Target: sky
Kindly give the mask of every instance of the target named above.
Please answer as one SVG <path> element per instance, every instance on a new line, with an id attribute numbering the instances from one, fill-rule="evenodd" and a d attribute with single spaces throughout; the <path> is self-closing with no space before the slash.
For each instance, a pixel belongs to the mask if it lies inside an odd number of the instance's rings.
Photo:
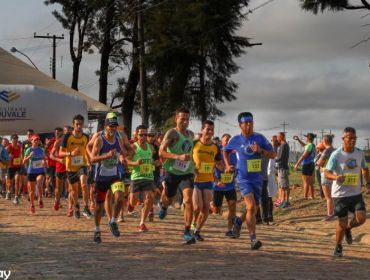
<path id="1" fill-rule="evenodd" d="M 299 0 L 276 0 L 254 11 L 244 23 L 238 34 L 252 38 L 251 42 L 264 44 L 247 49 L 246 54 L 236 60 L 241 70 L 231 78 L 240 85 L 236 93 L 237 100 L 219 106 L 227 114 L 216 121 L 215 133 L 219 135 L 226 133 L 237 134 L 239 130 L 236 119 L 239 112 L 246 111 L 253 112 L 255 119 L 255 129 L 270 137 L 277 132 L 283 130 L 283 122 L 288 123 L 286 127 L 288 140 L 292 141 L 292 136 L 313 132 L 318 134 L 331 132 L 335 134 L 335 144 L 339 146 L 341 133 L 346 126 L 354 126 L 358 132 L 358 146 L 362 148 L 367 143 L 365 139 L 370 137 L 370 124 L 368 114 L 368 108 L 370 104 L 370 41 L 351 49 L 356 43 L 370 36 L 370 27 L 365 25 L 370 23 L 370 15 L 363 11 L 326 12 L 316 15 L 300 9 Z M 0 47 L 9 50 L 13 46 L 27 54 L 42 72 L 51 75 L 50 66 L 50 58 L 52 54 L 51 41 L 44 39 L 33 39 L 33 33 L 44 34 L 69 35 L 50 12 L 58 6 L 45 6 L 43 0 L 0 0 L 2 7 L 0 11 Z M 81 63 L 79 90 L 92 97 L 98 99 L 98 78 L 94 73 L 99 67 L 99 54 L 85 55 Z M 72 66 L 68 49 L 68 35 L 65 40 L 59 40 L 57 50 L 57 79 L 67 85 L 71 84 Z M 127 68 L 115 73 L 109 77 L 109 91 L 116 89 L 116 79 L 127 73 Z M 252 9 L 267 1 L 265 0 L 251 0 L 248 9 Z M 197 132 L 200 127 L 199 121 L 192 121 L 190 128 Z M 134 119 L 134 127 L 141 121 L 137 115 Z M 16 54 L 17 57 L 27 62 L 23 56 Z"/>

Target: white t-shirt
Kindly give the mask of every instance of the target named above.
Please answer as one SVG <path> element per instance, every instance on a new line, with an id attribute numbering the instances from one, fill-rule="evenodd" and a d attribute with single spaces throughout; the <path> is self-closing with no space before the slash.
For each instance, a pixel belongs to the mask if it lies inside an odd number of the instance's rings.
<path id="1" fill-rule="evenodd" d="M 342 148 L 339 148 L 332 153 L 326 166 L 327 171 L 332 171 L 335 175 L 344 175 L 346 180 L 342 183 L 339 183 L 335 180 L 332 186 L 331 194 L 333 198 L 348 197 L 357 195 L 361 193 L 361 175 L 362 177 L 361 168 L 367 168 L 364 153 L 361 149 L 355 148 L 353 152 L 350 153 L 344 152 Z"/>

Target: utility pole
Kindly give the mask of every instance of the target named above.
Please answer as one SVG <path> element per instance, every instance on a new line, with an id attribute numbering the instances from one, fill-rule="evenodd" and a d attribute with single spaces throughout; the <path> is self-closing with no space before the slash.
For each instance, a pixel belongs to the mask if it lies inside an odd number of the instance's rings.
<path id="1" fill-rule="evenodd" d="M 52 39 L 53 39 L 53 50 L 52 67 L 52 78 L 55 79 L 56 79 L 56 40 L 59 39 L 64 39 L 64 34 L 61 35 L 63 36 L 58 36 L 54 35 L 50 36 L 47 32 L 47 35 L 44 36 L 36 35 L 36 33 L 34 33 L 34 38 Z"/>
<path id="2" fill-rule="evenodd" d="M 144 32 L 143 11 L 142 12 L 143 4 L 143 0 L 139 0 L 139 6 L 138 4 L 139 9 L 138 16 L 138 33 L 139 47 L 140 69 L 140 85 L 141 107 L 141 112 L 142 124 L 146 125 L 147 126 L 149 125 L 148 106 L 147 96 L 146 79 L 146 71 L 144 63 L 145 49 Z"/>
<path id="3" fill-rule="evenodd" d="M 321 131 L 321 142 L 323 139 L 324 135 L 326 132 L 323 128 Z"/>
<path id="4" fill-rule="evenodd" d="M 281 125 L 283 126 L 283 131 L 285 135 L 286 132 L 286 126 L 290 125 L 284 121 Z"/>

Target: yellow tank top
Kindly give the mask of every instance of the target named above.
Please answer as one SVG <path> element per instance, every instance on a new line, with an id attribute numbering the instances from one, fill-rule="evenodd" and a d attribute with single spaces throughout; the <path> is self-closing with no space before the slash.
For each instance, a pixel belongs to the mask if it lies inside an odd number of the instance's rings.
<path id="1" fill-rule="evenodd" d="M 198 172 L 195 176 L 195 182 L 214 182 L 214 177 L 213 172 L 214 174 L 215 161 L 221 160 L 221 157 L 218 146 L 216 144 L 206 145 L 202 143 L 199 140 L 194 143 L 193 152 L 193 160 L 196 168 Z"/>

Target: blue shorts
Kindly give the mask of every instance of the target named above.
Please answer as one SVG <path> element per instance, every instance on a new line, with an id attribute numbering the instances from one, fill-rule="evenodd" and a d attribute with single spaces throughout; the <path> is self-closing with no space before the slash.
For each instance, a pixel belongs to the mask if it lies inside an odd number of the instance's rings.
<path id="1" fill-rule="evenodd" d="M 194 182 L 194 186 L 199 189 L 202 190 L 204 189 L 213 190 L 214 182 Z"/>
<path id="2" fill-rule="evenodd" d="M 255 201 L 258 206 L 261 198 L 262 188 L 262 182 L 255 182 L 239 181 L 239 187 L 241 194 L 243 197 L 250 193 L 253 193 L 255 200 Z"/>

